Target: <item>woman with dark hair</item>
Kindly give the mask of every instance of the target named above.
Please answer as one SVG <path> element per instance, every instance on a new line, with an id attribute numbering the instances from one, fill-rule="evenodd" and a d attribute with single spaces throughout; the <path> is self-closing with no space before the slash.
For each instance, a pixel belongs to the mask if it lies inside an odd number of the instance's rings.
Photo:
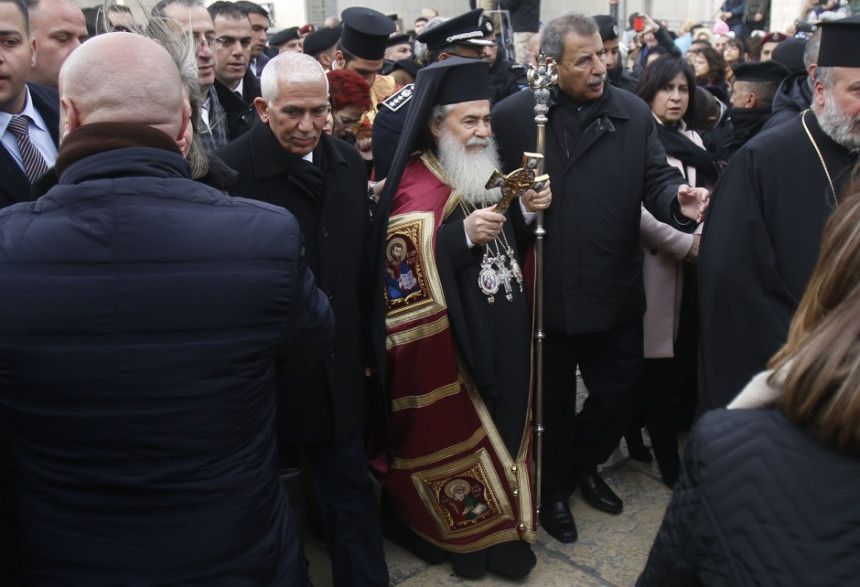
<path id="1" fill-rule="evenodd" d="M 690 62 L 694 70 L 696 83 L 702 86 L 717 86 L 727 90 L 728 88 L 726 81 L 726 63 L 723 57 L 717 50 L 710 46 L 701 46 L 691 53 Z"/>
<path id="2" fill-rule="evenodd" d="M 647 307 L 644 317 L 644 339 L 645 359 L 641 384 L 643 409 L 628 431 L 626 437 L 631 456 L 643 460 L 651 460 L 641 438 L 642 422 L 647 426 L 662 478 L 671 487 L 678 476 L 680 466 L 676 431 L 679 360 L 695 361 L 695 354 L 678 359 L 674 350 L 681 323 L 684 282 L 683 261 L 696 262 L 700 234 L 686 234 L 658 221 L 643 208 L 640 225 L 641 239 L 644 252 L 643 272 Z M 717 170 L 713 157 L 703 149 L 701 138 L 693 131 L 686 128 L 686 120 L 695 107 L 695 77 L 689 64 L 680 57 L 663 56 L 644 69 L 636 94 L 648 103 L 657 122 L 658 135 L 667 153 L 667 160 L 684 175 L 689 185 L 710 188 L 716 180 Z M 687 313 L 695 320 L 695 311 Z"/>
<path id="3" fill-rule="evenodd" d="M 860 181 L 854 180 L 825 228 L 818 263 L 792 322 L 786 345 L 770 360 L 769 370 L 756 376 L 725 410 L 706 412 L 691 433 L 680 478 L 638 585 L 855 585 L 860 574 L 860 502 L 856 499 L 860 491 Z"/>
<path id="4" fill-rule="evenodd" d="M 738 63 L 743 63 L 746 59 L 745 47 L 743 41 L 739 39 L 730 39 L 723 50 L 722 55 L 725 62 L 725 77 L 728 84 L 731 84 L 734 77 L 733 66 Z"/>

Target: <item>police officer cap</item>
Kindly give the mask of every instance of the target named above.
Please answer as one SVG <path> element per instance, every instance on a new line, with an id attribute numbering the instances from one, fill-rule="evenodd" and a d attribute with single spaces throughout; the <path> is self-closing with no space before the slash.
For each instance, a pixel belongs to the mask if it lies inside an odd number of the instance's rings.
<path id="1" fill-rule="evenodd" d="M 425 43 L 430 51 L 438 50 L 451 45 L 469 45 L 492 46 L 494 42 L 484 39 L 484 33 L 481 29 L 481 18 L 483 14 L 483 9 L 476 9 L 442 23 L 428 31 L 424 31 L 416 38 L 420 43 Z"/>
<path id="2" fill-rule="evenodd" d="M 387 47 L 392 47 L 398 45 L 411 43 L 411 35 L 407 33 L 402 34 L 390 36 L 387 42 Z"/>
<path id="3" fill-rule="evenodd" d="M 791 72 L 783 65 L 774 60 L 762 62 L 743 62 L 732 66 L 736 81 L 763 82 L 770 82 L 777 85 Z"/>
<path id="4" fill-rule="evenodd" d="M 480 22 L 479 27 L 485 37 L 490 35 L 495 34 L 495 28 L 492 19 L 485 14 L 482 14 Z"/>
<path id="5" fill-rule="evenodd" d="M 860 67 L 860 15 L 852 16 L 832 21 L 823 22 L 819 25 L 822 29 L 821 43 L 817 62 L 819 67 L 846 67 L 855 68 Z"/>
<path id="6" fill-rule="evenodd" d="M 271 47 L 277 47 L 290 41 L 301 38 L 300 37 L 299 27 L 290 27 L 274 34 L 270 37 L 268 42 Z"/>
<path id="7" fill-rule="evenodd" d="M 303 43 L 303 52 L 310 55 L 316 55 L 335 45 L 341 37 L 342 31 L 341 27 L 331 27 L 327 28 L 321 28 L 307 36 Z"/>
<path id="8" fill-rule="evenodd" d="M 617 39 L 619 36 L 619 31 L 616 19 L 609 15 L 597 15 L 593 17 L 598 26 L 602 41 L 613 40 Z"/>
<path id="9" fill-rule="evenodd" d="M 380 12 L 367 7 L 351 7 L 344 10 L 341 15 L 343 26 L 340 42 L 344 50 L 358 58 L 369 60 L 382 60 L 389 36 L 396 28 L 395 22 Z"/>

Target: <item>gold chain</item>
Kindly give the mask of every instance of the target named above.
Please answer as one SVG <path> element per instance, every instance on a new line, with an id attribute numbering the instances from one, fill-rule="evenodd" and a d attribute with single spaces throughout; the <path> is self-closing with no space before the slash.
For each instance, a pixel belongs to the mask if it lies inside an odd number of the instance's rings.
<path id="1" fill-rule="evenodd" d="M 801 115 L 802 125 L 817 155 L 828 180 L 834 203 L 835 208 L 838 208 L 838 202 L 836 193 L 832 179 L 822 154 L 816 142 L 809 129 L 805 120 L 805 116 L 810 109 L 806 109 Z"/>
<path id="2" fill-rule="evenodd" d="M 505 251 L 509 256 L 513 253 L 513 249 L 510 246 L 504 233 L 504 226 L 498 236 L 494 238 L 492 242 L 495 247 L 497 256 L 501 254 L 499 239 L 501 237 Z M 464 219 L 469 216 L 472 212 L 478 210 L 477 206 L 472 205 L 468 207 L 461 198 L 458 203 L 464 214 Z M 489 248 L 489 242 L 485 247 Z M 490 206 L 489 202 L 486 206 Z M 472 207 L 472 211 L 468 209 Z"/>

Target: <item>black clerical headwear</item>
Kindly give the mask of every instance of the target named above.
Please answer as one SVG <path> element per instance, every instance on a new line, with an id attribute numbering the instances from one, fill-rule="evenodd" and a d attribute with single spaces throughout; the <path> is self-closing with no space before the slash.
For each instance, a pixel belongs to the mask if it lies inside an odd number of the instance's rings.
<path id="1" fill-rule="evenodd" d="M 860 15 L 855 15 L 837 20 L 820 23 L 822 34 L 820 48 L 817 62 L 819 67 L 849 67 L 853 68 L 860 67 Z"/>
<path id="2" fill-rule="evenodd" d="M 343 26 L 340 42 L 344 50 L 356 57 L 368 60 L 382 60 L 384 55 L 389 36 L 396 28 L 395 23 L 388 17 L 374 9 L 363 7 L 351 7 L 344 10 L 341 15 Z"/>
<path id="3" fill-rule="evenodd" d="M 377 211 L 382 215 L 387 214 L 394 194 L 400 182 L 400 178 L 411 155 L 415 150 L 422 147 L 420 141 L 427 133 L 426 129 L 434 106 L 455 104 L 478 100 L 489 100 L 489 63 L 482 60 L 452 57 L 443 61 L 434 63 L 419 70 L 416 76 L 414 93 L 387 179 L 384 191 Z"/>

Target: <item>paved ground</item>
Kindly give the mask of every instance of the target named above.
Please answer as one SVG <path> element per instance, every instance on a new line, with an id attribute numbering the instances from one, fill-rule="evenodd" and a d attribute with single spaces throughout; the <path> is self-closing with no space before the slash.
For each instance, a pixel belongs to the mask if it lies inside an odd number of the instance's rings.
<path id="1" fill-rule="evenodd" d="M 386 542 L 386 554 L 392 585 L 411 587 L 458 585 L 504 586 L 508 585 L 628 587 L 634 585 L 643 566 L 672 492 L 661 483 L 655 466 L 632 461 L 618 449 L 603 471 L 604 477 L 624 500 L 625 506 L 622 515 L 614 516 L 597 511 L 584 503 L 578 493 L 572 498 L 572 508 L 579 532 L 579 541 L 573 544 L 560 544 L 540 529 L 534 550 L 537 556 L 537 566 L 525 580 L 509 580 L 490 574 L 478 582 L 454 576 L 449 563 L 430 566 L 393 544 Z M 306 553 L 311 562 L 311 575 L 315 587 L 328 587 L 332 585 L 327 555 L 319 546 L 307 544 Z"/>

